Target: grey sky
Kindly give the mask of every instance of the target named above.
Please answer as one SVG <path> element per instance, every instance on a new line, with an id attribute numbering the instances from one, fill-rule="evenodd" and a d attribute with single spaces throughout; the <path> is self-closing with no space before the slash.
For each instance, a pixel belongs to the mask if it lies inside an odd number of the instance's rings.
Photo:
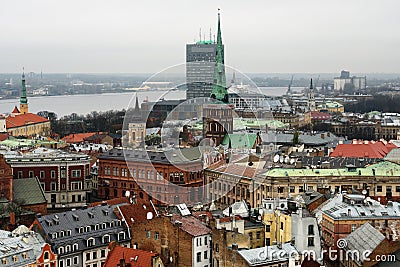
<path id="1" fill-rule="evenodd" d="M 94 72 L 109 73 L 116 72 L 131 73 L 156 72 L 166 67 L 185 62 L 185 44 L 197 38 L 200 26 L 209 35 L 209 28 L 216 29 L 216 9 L 221 7 L 223 36 L 226 52 L 226 63 L 244 72 L 339 72 L 342 68 L 355 72 L 400 72 L 400 35 L 398 29 L 400 22 L 400 0 L 273 0 L 247 1 L 185 0 L 147 0 L 143 1 L 125 0 L 28 0 L 15 1 L 0 1 L 0 72 L 19 72 L 24 65 L 27 71 L 62 72 Z"/>

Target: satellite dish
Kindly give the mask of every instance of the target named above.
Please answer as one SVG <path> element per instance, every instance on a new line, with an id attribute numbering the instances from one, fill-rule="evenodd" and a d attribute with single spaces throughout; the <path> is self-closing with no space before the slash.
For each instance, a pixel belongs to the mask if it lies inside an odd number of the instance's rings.
<path id="1" fill-rule="evenodd" d="M 365 195 L 367 194 L 367 192 L 364 188 L 364 190 L 362 190 L 362 194 Z"/>
<path id="2" fill-rule="evenodd" d="M 126 191 L 125 193 L 125 197 L 129 198 L 130 196 L 130 191 Z"/>
<path id="3" fill-rule="evenodd" d="M 275 155 L 273 161 L 275 163 L 277 163 L 279 160 L 279 155 Z"/>
<path id="4" fill-rule="evenodd" d="M 288 164 L 290 160 L 288 156 L 287 156 L 284 161 L 286 165 L 287 164 Z"/>
<path id="5" fill-rule="evenodd" d="M 147 220 L 149 220 L 153 219 L 153 213 L 151 212 L 147 212 Z"/>

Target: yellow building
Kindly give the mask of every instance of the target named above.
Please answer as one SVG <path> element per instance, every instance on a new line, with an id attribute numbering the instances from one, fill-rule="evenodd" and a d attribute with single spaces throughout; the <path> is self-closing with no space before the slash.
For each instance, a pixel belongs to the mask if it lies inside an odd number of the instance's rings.
<path id="1" fill-rule="evenodd" d="M 271 245 L 275 243 L 285 243 L 291 241 L 291 218 L 290 214 L 280 210 L 273 210 L 271 211 L 269 210 L 263 214 L 263 220 L 265 227 L 265 245 L 267 246 Z"/>
<path id="2" fill-rule="evenodd" d="M 28 102 L 26 93 L 25 76 L 26 75 L 22 74 L 22 88 L 20 98 L 20 110 L 15 105 L 15 107 L 11 114 L 5 118 L 1 118 L 0 125 L 5 125 L 7 133 L 12 136 L 21 136 L 30 137 L 41 136 L 45 136 L 49 135 L 51 129 L 50 126 L 50 121 L 46 118 L 28 112 Z"/>
<path id="3" fill-rule="evenodd" d="M 344 106 L 341 104 L 335 101 L 326 101 L 325 103 L 318 105 L 317 110 L 321 112 L 338 113 L 343 113 L 344 111 Z"/>

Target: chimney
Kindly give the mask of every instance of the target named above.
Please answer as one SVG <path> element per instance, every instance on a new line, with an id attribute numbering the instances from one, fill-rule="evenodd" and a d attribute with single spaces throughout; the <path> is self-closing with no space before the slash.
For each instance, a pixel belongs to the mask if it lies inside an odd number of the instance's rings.
<path id="1" fill-rule="evenodd" d="M 351 209 L 348 209 L 348 213 L 347 211 L 348 217 L 351 217 Z"/>
<path id="2" fill-rule="evenodd" d="M 268 124 L 265 125 L 266 129 L 265 127 L 266 131 L 266 134 L 268 134 L 269 128 L 268 129 Z"/>
<path id="3" fill-rule="evenodd" d="M 324 139 L 325 137 L 324 133 L 321 133 L 321 138 Z"/>
<path id="4" fill-rule="evenodd" d="M 10 223 L 12 226 L 16 225 L 15 213 L 14 212 L 10 212 Z"/>
<path id="5" fill-rule="evenodd" d="M 121 261 L 120 262 L 119 267 L 126 267 L 126 263 L 124 258 L 123 258 L 119 260 Z"/>
<path id="6" fill-rule="evenodd" d="M 327 132 L 327 137 L 330 137 L 330 132 Z"/>

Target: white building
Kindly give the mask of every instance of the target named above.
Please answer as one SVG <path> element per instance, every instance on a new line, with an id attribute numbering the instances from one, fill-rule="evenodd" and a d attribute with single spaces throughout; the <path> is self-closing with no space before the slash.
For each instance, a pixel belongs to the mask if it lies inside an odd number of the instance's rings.
<path id="1" fill-rule="evenodd" d="M 350 72 L 346 71 L 342 71 L 340 77 L 335 77 L 334 80 L 334 90 L 337 91 L 342 91 L 344 90 L 346 86 L 350 86 L 354 88 L 354 90 L 361 90 L 366 88 L 366 76 L 362 77 L 355 77 L 357 76 L 350 77 Z"/>

